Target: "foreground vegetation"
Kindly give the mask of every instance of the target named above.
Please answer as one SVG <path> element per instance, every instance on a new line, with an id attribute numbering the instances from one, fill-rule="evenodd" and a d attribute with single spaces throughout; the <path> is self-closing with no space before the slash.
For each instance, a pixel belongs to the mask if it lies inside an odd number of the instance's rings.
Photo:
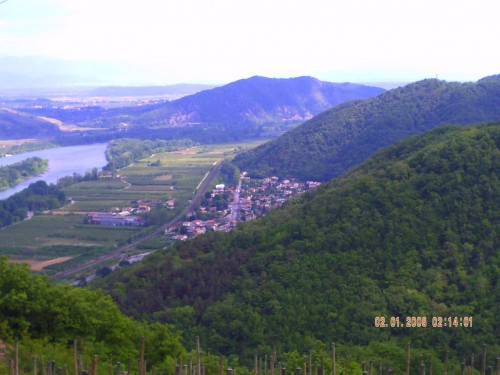
<path id="1" fill-rule="evenodd" d="M 187 373 L 200 374 L 196 369 L 204 369 L 201 374 L 216 375 L 231 367 L 235 373 L 246 375 L 253 373 L 279 373 L 294 374 L 299 367 L 303 374 L 332 373 L 335 358 L 335 374 L 359 373 L 363 367 L 372 368 L 373 373 L 381 374 L 390 370 L 395 373 L 401 373 L 406 369 L 407 359 L 411 361 L 410 374 L 416 375 L 420 372 L 421 360 L 430 371 L 442 373 L 445 367 L 458 369 L 462 359 L 451 356 L 448 361 L 431 350 L 412 348 L 410 354 L 405 347 L 390 343 L 371 343 L 365 347 L 338 343 L 333 350 L 326 344 L 289 352 L 277 351 L 280 342 L 274 340 L 274 349 L 268 352 L 259 351 L 250 358 L 231 356 L 220 357 L 202 341 L 201 349 L 194 337 L 189 337 L 190 345 L 185 348 L 181 343 L 181 333 L 172 326 L 158 323 L 143 323 L 132 320 L 120 313 L 110 298 L 99 292 L 50 283 L 44 277 L 32 275 L 27 266 L 7 263 L 7 258 L 0 256 L 0 349 L 5 355 L 0 355 L 0 372 L 12 374 L 17 366 L 20 374 L 33 374 L 36 367 L 38 374 L 49 374 L 58 372 L 74 374 L 76 368 L 92 374 L 91 369 L 96 368 L 95 375 L 103 375 L 120 370 L 130 370 L 132 374 L 147 374 L 141 368 L 145 368 L 149 374 L 179 374 L 176 369 L 184 369 Z M 495 352 L 478 352 L 474 364 L 476 369 L 494 365 Z M 471 353 L 461 353 L 465 359 L 462 366 L 471 366 Z M 479 374 L 471 368 L 469 373 Z"/>
<path id="2" fill-rule="evenodd" d="M 247 359 L 255 352 L 269 352 L 274 339 L 280 342 L 279 350 L 303 352 L 305 348 L 324 347 L 331 339 L 354 346 L 382 342 L 403 346 L 408 339 L 417 347 L 436 351 L 442 359 L 445 349 L 455 356 L 473 352 L 478 353 L 484 343 L 499 353 L 498 334 L 500 330 L 498 319 L 500 287 L 499 221 L 500 203 L 499 160 L 500 124 L 464 127 L 444 127 L 390 147 L 346 175 L 330 182 L 258 220 L 240 225 L 230 234 L 210 233 L 165 251 L 159 251 L 135 267 L 113 274 L 97 286 L 104 288 L 127 314 L 139 318 L 172 323 L 190 337 L 198 334 L 212 350 L 225 354 L 237 353 Z M 420 327 L 380 328 L 375 326 L 374 317 L 390 318 L 425 317 L 429 323 L 433 317 L 472 317 L 474 324 L 468 327 Z"/>
<path id="3" fill-rule="evenodd" d="M 166 325 L 139 323 L 121 314 L 110 298 L 97 291 L 92 291 L 50 283 L 47 279 L 39 276 L 33 276 L 27 266 L 8 264 L 6 257 L 0 257 L 0 338 L 11 345 L 16 337 L 20 340 L 24 366 L 31 366 L 33 354 L 48 361 L 54 360 L 60 363 L 72 364 L 72 353 L 69 348 L 74 339 L 80 338 L 80 351 L 86 362 L 94 354 L 99 353 L 102 358 L 106 358 L 113 354 L 114 358 L 126 362 L 130 356 L 138 357 L 137 344 L 144 335 L 149 342 L 148 359 L 152 365 L 172 367 L 174 359 L 186 353 L 180 344 L 179 335 Z"/>

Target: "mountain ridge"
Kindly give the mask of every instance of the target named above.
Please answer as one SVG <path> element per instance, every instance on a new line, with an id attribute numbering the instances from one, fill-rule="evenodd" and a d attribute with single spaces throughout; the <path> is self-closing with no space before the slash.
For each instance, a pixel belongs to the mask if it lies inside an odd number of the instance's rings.
<path id="1" fill-rule="evenodd" d="M 45 119 L 17 111 L 6 108 L 0 108 L 0 137 L 6 139 L 41 137 L 53 137 L 61 134 L 60 129 L 53 123 Z"/>
<path id="2" fill-rule="evenodd" d="M 255 176 L 276 175 L 283 177 L 294 177 L 304 180 L 313 180 L 326 181 L 340 174 L 382 148 L 407 137 L 418 134 L 437 126 L 448 124 L 469 124 L 500 119 L 500 76 L 491 76 L 474 83 L 447 82 L 434 79 L 427 79 L 391 90 L 372 98 L 344 103 L 323 112 L 308 121 L 277 138 L 235 158 L 234 162 L 242 169 Z"/>
<path id="3" fill-rule="evenodd" d="M 80 127 L 83 132 L 87 129 L 104 129 L 115 135 L 125 131 L 132 137 L 149 137 L 169 139 L 178 138 L 189 138 L 199 142 L 230 141 L 265 137 L 270 138 L 343 101 L 369 97 L 383 93 L 384 89 L 360 84 L 324 82 L 312 77 L 272 78 L 254 76 L 202 91 L 173 100 L 157 99 L 151 102 L 143 102 L 138 105 L 106 108 L 98 104 L 86 105 L 77 104 L 64 106 L 54 102 L 40 100 L 17 107 L 21 110 L 36 116 L 53 118 Z M 110 92 L 125 93 L 129 91 L 112 87 L 99 89 L 96 93 L 106 94 Z M 140 92 L 156 92 L 144 87 Z"/>
<path id="4" fill-rule="evenodd" d="M 270 78 L 259 76 L 254 76 L 249 78 L 238 80 L 225 85 L 206 90 L 169 102 L 147 106 L 134 118 L 129 119 L 138 126 L 147 126 L 147 120 L 155 126 L 175 127 L 212 125 L 225 126 L 246 125 L 256 125 L 292 122 L 297 123 L 313 117 L 314 115 L 343 101 L 368 97 L 379 94 L 386 90 L 380 88 L 358 84 L 344 83 L 340 84 L 320 81 L 312 77 Z"/>

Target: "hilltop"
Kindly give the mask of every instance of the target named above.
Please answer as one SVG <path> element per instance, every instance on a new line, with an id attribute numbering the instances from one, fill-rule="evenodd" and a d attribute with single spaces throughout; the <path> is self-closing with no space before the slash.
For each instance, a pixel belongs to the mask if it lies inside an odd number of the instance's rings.
<path id="1" fill-rule="evenodd" d="M 434 79 L 430 79 L 410 84 L 401 88 L 391 90 L 369 99 L 345 103 L 324 112 L 276 139 L 235 158 L 235 163 L 243 170 L 248 170 L 250 175 L 259 176 L 277 175 L 283 177 L 294 177 L 304 180 L 313 180 L 326 181 L 341 174 L 349 168 L 365 160 L 375 152 L 397 141 L 445 124 L 469 124 L 500 119 L 500 75 L 484 78 L 475 83 L 450 83 Z"/>
<path id="2" fill-rule="evenodd" d="M 311 77 L 301 77 L 285 79 L 276 79 L 257 76 L 236 81 L 221 87 L 203 91 L 180 99 L 172 103 L 171 112 L 162 120 L 165 124 L 176 126 L 187 125 L 191 123 L 211 124 L 254 123 L 260 124 L 267 123 L 292 121 L 297 122 L 309 119 L 315 115 L 342 102 L 350 100 L 370 97 L 379 94 L 385 90 L 379 88 L 349 83 L 336 83 L 324 82 Z"/>
<path id="3" fill-rule="evenodd" d="M 50 102 L 46 105 L 23 109 L 30 113 L 40 116 L 45 116 L 85 127 L 95 127 L 113 130 L 122 130 L 143 135 L 147 132 L 155 132 L 156 136 L 168 136 L 172 134 L 186 136 L 186 132 L 193 136 L 214 137 L 214 133 L 224 138 L 224 131 L 232 133 L 234 137 L 240 135 L 256 137 L 265 130 L 261 126 L 278 125 L 290 126 L 301 122 L 333 106 L 345 101 L 369 97 L 382 93 L 385 89 L 357 84 L 323 82 L 311 77 L 301 77 L 285 79 L 276 79 L 256 76 L 247 79 L 243 79 L 223 86 L 205 90 L 171 101 L 114 108 L 106 108 L 99 106 L 80 106 L 76 108 L 62 108 Z M 279 127 L 267 131 L 278 131 L 283 129 Z M 107 92 L 104 88 L 100 92 Z"/>
<path id="4" fill-rule="evenodd" d="M 414 346 L 434 349 L 443 355 L 446 349 L 453 354 L 480 352 L 482 344 L 488 344 L 491 352 L 500 351 L 497 338 L 500 327 L 497 317 L 500 306 L 499 233 L 500 192 L 499 171 L 500 123 L 486 125 L 462 126 L 446 126 L 400 142 L 380 152 L 348 173 L 288 203 L 264 217 L 241 225 L 228 234 L 212 232 L 164 251 L 158 251 L 142 263 L 113 274 L 96 284 L 110 294 L 124 312 L 135 317 L 172 323 L 189 337 L 198 333 L 213 351 L 251 356 L 254 351 L 269 351 L 274 340 L 280 344 L 279 350 L 298 352 L 334 341 L 345 344 L 365 346 L 377 342 L 396 342 L 402 345 L 410 339 Z M 405 324 L 407 317 L 427 317 L 428 328 L 379 328 L 374 326 L 374 317 L 399 317 Z M 432 317 L 472 317 L 473 327 L 432 328 Z"/>

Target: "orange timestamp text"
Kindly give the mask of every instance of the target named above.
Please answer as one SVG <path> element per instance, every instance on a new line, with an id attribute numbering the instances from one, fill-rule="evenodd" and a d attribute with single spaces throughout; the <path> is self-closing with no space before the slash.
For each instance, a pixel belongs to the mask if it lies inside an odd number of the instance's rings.
<path id="1" fill-rule="evenodd" d="M 453 327 L 458 328 L 462 327 L 465 328 L 471 328 L 473 324 L 473 317 L 443 316 L 434 316 L 430 317 L 424 316 L 408 316 L 404 317 L 394 316 L 387 318 L 383 316 L 375 316 L 374 323 L 375 327 L 382 328 L 422 328 L 429 327 L 440 328 Z"/>

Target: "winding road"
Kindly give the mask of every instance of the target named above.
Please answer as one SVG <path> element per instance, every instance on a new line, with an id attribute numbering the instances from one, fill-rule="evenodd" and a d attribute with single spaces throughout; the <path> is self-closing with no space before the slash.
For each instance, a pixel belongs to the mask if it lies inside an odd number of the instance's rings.
<path id="1" fill-rule="evenodd" d="M 232 215 L 232 219 L 235 223 L 236 222 L 238 218 L 238 212 L 240 199 L 241 183 L 242 185 L 241 177 L 238 184 L 238 185 L 234 192 L 232 206 L 231 211 Z"/>

